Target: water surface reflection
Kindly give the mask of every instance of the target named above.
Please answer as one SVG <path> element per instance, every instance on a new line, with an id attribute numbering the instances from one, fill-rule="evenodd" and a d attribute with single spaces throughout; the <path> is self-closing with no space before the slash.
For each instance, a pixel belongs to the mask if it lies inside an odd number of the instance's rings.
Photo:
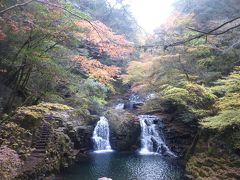
<path id="1" fill-rule="evenodd" d="M 87 162 L 82 162 L 67 170 L 62 176 L 64 180 L 96 180 L 100 177 L 108 177 L 114 180 L 183 180 L 183 170 L 179 163 L 177 159 L 169 158 L 158 155 L 140 156 L 142 155 L 137 154 L 121 153 L 113 152 L 111 153 L 100 154 L 94 153 L 90 153 L 90 158 Z"/>

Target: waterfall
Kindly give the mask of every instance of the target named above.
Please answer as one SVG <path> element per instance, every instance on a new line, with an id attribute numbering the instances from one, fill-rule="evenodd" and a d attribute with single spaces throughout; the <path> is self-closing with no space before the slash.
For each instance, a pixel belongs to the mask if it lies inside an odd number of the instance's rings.
<path id="1" fill-rule="evenodd" d="M 120 103 L 116 105 L 115 108 L 116 109 L 124 109 L 124 103 Z"/>
<path id="2" fill-rule="evenodd" d="M 147 155 L 148 154 L 162 154 L 160 155 L 167 154 L 172 156 L 176 156 L 167 146 L 164 141 L 163 133 L 160 127 L 160 130 L 158 124 L 159 123 L 159 119 L 157 116 L 151 115 L 140 115 L 138 117 L 140 121 L 141 129 L 141 148 L 139 152 L 141 154 Z"/>
<path id="3" fill-rule="evenodd" d="M 96 127 L 94 128 L 93 137 L 92 137 L 94 145 L 95 152 L 110 152 L 112 151 L 111 146 L 109 140 L 109 126 L 108 121 L 103 115 L 97 123 Z"/>

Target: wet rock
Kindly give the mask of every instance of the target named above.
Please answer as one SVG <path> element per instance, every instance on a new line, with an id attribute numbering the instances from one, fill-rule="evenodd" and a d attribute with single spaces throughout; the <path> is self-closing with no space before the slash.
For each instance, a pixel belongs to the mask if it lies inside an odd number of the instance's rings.
<path id="1" fill-rule="evenodd" d="M 92 149 L 92 135 L 94 128 L 94 126 L 90 126 L 92 125 L 88 126 L 79 126 L 75 128 L 77 132 L 77 138 L 78 138 L 76 143 L 75 144 L 76 146 L 74 147 L 78 149 L 81 148 L 86 148 L 88 150 Z"/>
<path id="2" fill-rule="evenodd" d="M 195 127 L 189 127 L 189 125 L 182 122 L 177 121 L 173 118 L 169 116 L 163 116 L 162 119 L 163 119 L 164 127 L 164 131 L 166 142 L 171 150 L 179 156 L 184 156 L 191 145 L 195 136 L 197 132 L 197 128 Z"/>
<path id="3" fill-rule="evenodd" d="M 140 125 L 136 116 L 124 110 L 109 110 L 105 115 L 109 122 L 110 130 L 110 142 L 113 149 L 123 151 L 131 150 L 131 146 L 132 147 L 138 143 L 140 135 Z"/>

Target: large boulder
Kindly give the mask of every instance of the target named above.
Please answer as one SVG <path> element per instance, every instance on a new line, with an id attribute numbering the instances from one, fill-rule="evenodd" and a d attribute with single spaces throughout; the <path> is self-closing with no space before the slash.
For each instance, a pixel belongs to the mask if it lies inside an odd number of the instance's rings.
<path id="1" fill-rule="evenodd" d="M 26 129 L 34 135 L 36 131 L 43 122 L 46 121 L 50 123 L 52 128 L 57 132 L 66 134 L 70 138 L 74 145 L 74 149 L 83 149 L 88 150 L 92 149 L 92 145 L 91 138 L 93 130 L 95 125 L 98 120 L 98 117 L 92 116 L 90 114 L 85 108 L 74 109 L 68 106 L 62 104 L 50 103 L 40 103 L 40 104 L 32 106 L 18 108 L 11 118 L 12 121 L 22 128 Z"/>
<path id="2" fill-rule="evenodd" d="M 58 131 L 60 131 L 68 135 L 73 143 L 74 143 L 74 147 L 75 149 L 79 149 L 81 152 L 90 150 L 93 147 L 92 142 L 92 135 L 95 125 L 99 119 L 99 117 L 90 115 L 89 112 L 84 112 L 80 109 L 76 110 L 74 110 L 69 113 L 70 112 L 51 112 L 51 114 L 47 114 L 52 118 L 54 117 L 58 122 L 59 126 Z"/>
<path id="3" fill-rule="evenodd" d="M 124 110 L 109 110 L 105 115 L 109 122 L 110 130 L 110 142 L 113 149 L 123 151 L 133 150 L 135 146 L 135 148 L 136 148 L 139 142 L 140 133 L 141 131 L 139 122 L 136 116 Z"/>

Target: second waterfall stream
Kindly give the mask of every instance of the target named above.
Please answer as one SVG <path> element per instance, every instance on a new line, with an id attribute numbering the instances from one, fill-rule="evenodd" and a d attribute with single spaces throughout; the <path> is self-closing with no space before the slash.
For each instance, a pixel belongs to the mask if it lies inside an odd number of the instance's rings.
<path id="1" fill-rule="evenodd" d="M 108 121 L 103 115 L 97 123 L 96 127 L 94 128 L 93 137 L 92 137 L 94 144 L 94 152 L 100 152 L 98 153 L 105 152 L 111 152 L 112 150 L 109 139 L 110 133 Z"/>
<path id="2" fill-rule="evenodd" d="M 162 122 L 159 122 L 159 117 L 152 115 L 139 115 L 138 117 L 140 122 L 141 128 L 141 148 L 139 152 L 139 153 L 144 155 L 155 154 L 165 155 L 176 156 L 168 147 L 165 143 L 163 134 L 162 129 L 160 129 L 158 124 Z"/>

